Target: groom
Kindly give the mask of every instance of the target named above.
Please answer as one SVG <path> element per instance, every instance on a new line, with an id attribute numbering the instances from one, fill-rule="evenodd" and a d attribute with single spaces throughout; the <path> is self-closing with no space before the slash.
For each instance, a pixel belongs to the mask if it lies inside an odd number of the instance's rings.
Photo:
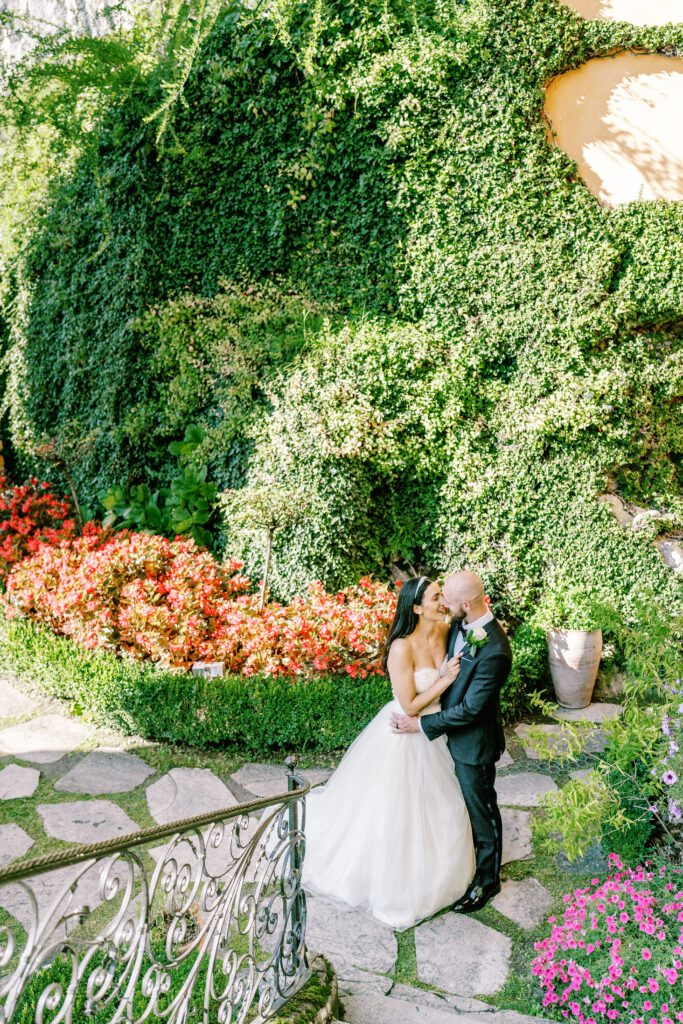
<path id="1" fill-rule="evenodd" d="M 505 748 L 499 703 L 500 693 L 511 669 L 512 651 L 505 632 L 486 605 L 482 580 L 474 573 L 464 571 L 448 576 L 443 585 L 443 600 L 453 617 L 447 649 L 449 659 L 461 654 L 459 675 L 441 697 L 441 712 L 420 717 L 392 714 L 391 729 L 397 732 L 417 732 L 421 729 L 431 741 L 445 733 L 471 823 L 476 851 L 476 873 L 467 893 L 452 907 L 456 912 L 469 913 L 478 910 L 500 891 L 500 873 L 502 848 L 502 826 L 495 788 L 495 764 Z"/>

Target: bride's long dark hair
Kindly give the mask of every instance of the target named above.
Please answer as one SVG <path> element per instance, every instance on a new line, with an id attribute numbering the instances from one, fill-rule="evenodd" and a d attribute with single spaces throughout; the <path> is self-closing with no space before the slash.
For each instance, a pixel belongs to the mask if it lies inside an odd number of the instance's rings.
<path id="1" fill-rule="evenodd" d="M 389 651 L 394 640 L 408 636 L 416 629 L 420 618 L 414 611 L 414 605 L 420 606 L 426 590 L 433 581 L 429 577 L 422 576 L 413 578 L 403 583 L 399 593 L 395 615 L 393 620 L 383 654 L 382 663 L 383 668 L 386 674 Z"/>

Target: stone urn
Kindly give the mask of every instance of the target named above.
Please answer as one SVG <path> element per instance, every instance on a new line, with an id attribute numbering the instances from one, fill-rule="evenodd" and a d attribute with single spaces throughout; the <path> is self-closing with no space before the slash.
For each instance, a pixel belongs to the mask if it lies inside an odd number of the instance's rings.
<path id="1" fill-rule="evenodd" d="M 590 631 L 567 629 L 550 629 L 547 633 L 548 650 L 550 670 L 557 702 L 562 707 L 576 709 L 587 707 L 591 701 L 602 652 L 602 631 L 598 629 Z"/>

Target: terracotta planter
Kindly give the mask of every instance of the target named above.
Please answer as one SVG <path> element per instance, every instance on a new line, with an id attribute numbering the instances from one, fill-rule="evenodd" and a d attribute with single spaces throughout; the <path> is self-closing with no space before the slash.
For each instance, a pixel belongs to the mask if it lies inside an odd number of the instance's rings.
<path id="1" fill-rule="evenodd" d="M 558 704 L 563 707 L 577 709 L 586 707 L 590 704 L 599 666 L 602 650 L 602 630 L 587 631 L 563 629 L 550 629 L 547 634 L 549 660 L 551 675 Z"/>

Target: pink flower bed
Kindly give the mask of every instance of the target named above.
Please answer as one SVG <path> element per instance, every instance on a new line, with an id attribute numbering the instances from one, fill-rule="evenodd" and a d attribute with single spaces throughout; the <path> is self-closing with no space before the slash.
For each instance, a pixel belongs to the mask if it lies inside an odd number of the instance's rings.
<path id="1" fill-rule="evenodd" d="M 610 854 L 611 873 L 603 882 L 593 878 L 591 885 L 564 896 L 565 910 L 561 921 L 550 916 L 551 934 L 535 945 L 537 955 L 530 968 L 543 989 L 543 1006 L 557 1019 L 575 1020 L 581 1024 L 598 1024 L 603 1021 L 631 1024 L 672 1024 L 683 1019 L 683 881 L 680 868 L 674 866 L 625 868 L 615 854 Z"/>

